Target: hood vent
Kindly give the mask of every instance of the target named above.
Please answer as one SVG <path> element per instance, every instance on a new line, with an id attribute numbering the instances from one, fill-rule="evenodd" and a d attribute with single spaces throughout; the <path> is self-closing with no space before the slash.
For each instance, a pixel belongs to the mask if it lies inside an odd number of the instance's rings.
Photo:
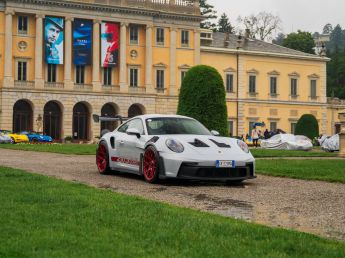
<path id="1" fill-rule="evenodd" d="M 212 139 L 208 139 L 219 147 L 222 148 L 231 148 L 231 146 L 224 143 L 220 143 Z"/>
<path id="2" fill-rule="evenodd" d="M 192 142 L 188 143 L 196 147 L 209 147 L 209 146 L 200 140 L 199 139 L 195 139 L 194 142 Z"/>

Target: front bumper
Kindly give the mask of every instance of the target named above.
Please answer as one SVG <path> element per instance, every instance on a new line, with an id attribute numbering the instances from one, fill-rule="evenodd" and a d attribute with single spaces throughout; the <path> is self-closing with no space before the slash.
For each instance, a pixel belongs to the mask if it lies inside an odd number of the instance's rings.
<path id="1" fill-rule="evenodd" d="M 234 168 L 219 168 L 208 166 L 200 166 L 196 164 L 186 162 L 181 165 L 178 173 L 177 178 L 186 179 L 209 180 L 222 181 L 241 180 L 252 179 L 256 178 L 255 173 L 255 167 L 254 163 L 247 163 L 243 166 L 238 166 Z"/>

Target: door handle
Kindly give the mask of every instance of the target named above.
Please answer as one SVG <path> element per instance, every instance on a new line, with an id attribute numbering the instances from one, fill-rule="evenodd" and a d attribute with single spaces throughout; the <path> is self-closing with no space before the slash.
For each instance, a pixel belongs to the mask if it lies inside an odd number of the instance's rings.
<path id="1" fill-rule="evenodd" d="M 124 141 L 120 141 L 120 145 L 124 145 Z"/>

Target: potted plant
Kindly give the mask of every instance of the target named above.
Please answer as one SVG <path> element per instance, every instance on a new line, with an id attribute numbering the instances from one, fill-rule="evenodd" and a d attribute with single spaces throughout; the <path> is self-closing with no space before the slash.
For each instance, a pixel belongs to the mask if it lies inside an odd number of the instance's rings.
<path id="1" fill-rule="evenodd" d="M 67 136 L 64 138 L 65 142 L 66 143 L 71 143 L 72 141 L 72 136 Z"/>

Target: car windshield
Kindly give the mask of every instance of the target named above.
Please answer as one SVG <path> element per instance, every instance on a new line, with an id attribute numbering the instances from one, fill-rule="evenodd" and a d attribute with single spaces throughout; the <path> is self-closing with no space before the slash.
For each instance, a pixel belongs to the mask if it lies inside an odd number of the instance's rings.
<path id="1" fill-rule="evenodd" d="M 151 118 L 146 120 L 147 129 L 149 135 L 192 135 L 190 134 L 197 135 L 212 135 L 202 124 L 195 120 L 186 118 L 180 118 L 172 117 L 170 118 L 164 117 L 162 118 Z"/>

